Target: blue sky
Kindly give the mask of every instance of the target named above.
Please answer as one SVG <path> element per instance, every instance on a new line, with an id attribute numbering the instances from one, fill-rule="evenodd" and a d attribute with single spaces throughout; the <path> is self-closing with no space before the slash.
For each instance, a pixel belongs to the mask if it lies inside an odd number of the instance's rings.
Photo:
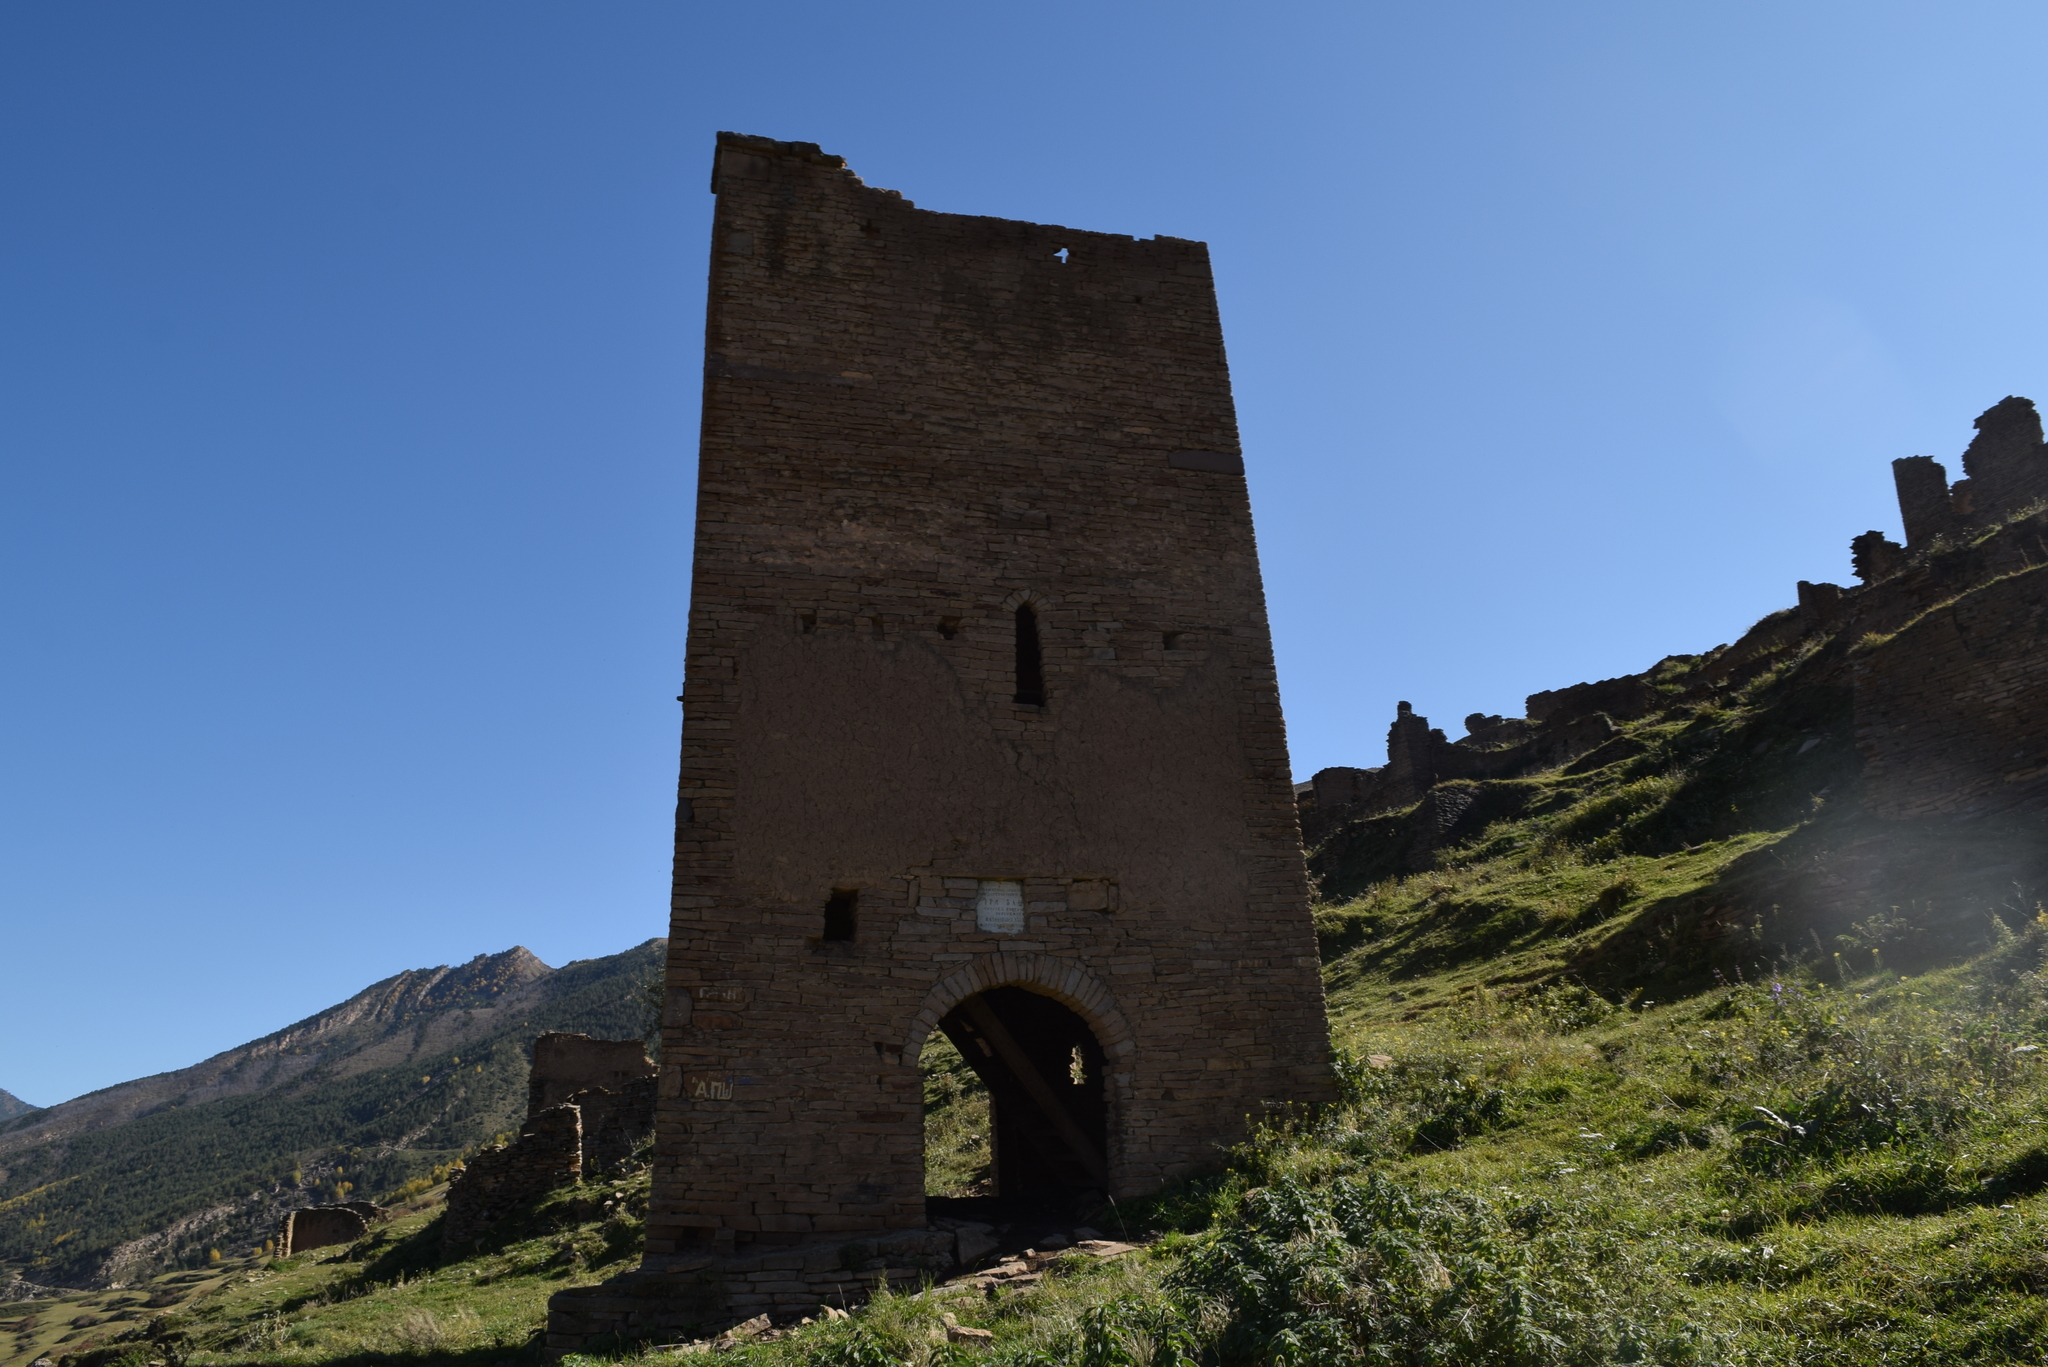
<path id="1" fill-rule="evenodd" d="M 557 965 L 662 934 L 685 609 L 711 138 L 718 128 L 817 142 L 924 207 L 1210 242 L 1218 273 L 1296 769 L 1379 761 L 1397 699 L 1457 734 L 1468 711 L 1519 713 L 1522 696 L 1729 641 L 1808 579 L 1848 582 L 1848 538 L 1895 524 L 1887 461 L 1960 452 L 1975 414 L 2009 392 L 2048 398 L 2041 66 L 2048 12 L 2017 4 L 1040 4 L 274 3 L 21 0 L 0 8 L 0 1076 L 0 1086 L 40 1104 L 189 1061 L 292 1021 L 393 972 L 523 944 Z"/>

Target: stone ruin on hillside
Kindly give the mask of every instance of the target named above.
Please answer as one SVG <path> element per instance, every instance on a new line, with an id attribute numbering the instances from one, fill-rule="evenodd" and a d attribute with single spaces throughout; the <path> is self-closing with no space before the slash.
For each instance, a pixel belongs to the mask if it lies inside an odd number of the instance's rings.
<path id="1" fill-rule="evenodd" d="M 358 1200 L 340 1204 L 307 1207 L 286 1211 L 281 1218 L 276 1257 L 285 1258 L 320 1247 L 351 1243 L 365 1236 L 370 1226 L 387 1218 L 389 1214 L 373 1202 Z"/>
<path id="2" fill-rule="evenodd" d="M 547 1033 L 534 1040 L 527 1115 L 514 1141 L 488 1147 L 473 1156 L 451 1182 L 442 1229 L 443 1246 L 452 1250 L 472 1242 L 498 1220 L 552 1190 L 579 1181 L 583 1175 L 619 1167 L 652 1132 L 657 1072 L 641 1041 L 597 1039 L 581 1034 Z M 358 1240 L 389 1213 L 370 1201 L 298 1208 L 283 1214 L 278 1239 L 278 1257 Z"/>
<path id="3" fill-rule="evenodd" d="M 719 135 L 697 518 L 655 1170 L 642 1271 L 553 1298 L 547 1344 L 555 1355 L 604 1339 L 672 1338 L 765 1311 L 803 1313 L 944 1268 L 959 1246 L 926 1203 L 920 1053 L 935 1031 L 952 1041 L 993 1094 L 996 1198 L 1074 1214 L 1210 1166 L 1262 1111 L 1329 1096 L 1327 1023 L 1251 519 L 1207 248 L 1195 241 L 1124 236 L 920 210 L 808 144 Z"/>
<path id="4" fill-rule="evenodd" d="M 534 1040 L 527 1116 L 513 1142 L 486 1148 L 470 1159 L 449 1188 L 442 1237 L 444 1247 L 454 1249 L 473 1242 L 496 1221 L 547 1192 L 624 1163 L 652 1131 L 657 1072 L 641 1041 L 597 1039 L 582 1034 L 548 1033 Z"/>
<path id="5" fill-rule="evenodd" d="M 1927 455 L 1897 459 L 1892 466 L 1907 544 L 1868 530 L 1850 543 L 1857 586 L 1799 582 L 1797 606 L 1767 616 L 1736 642 L 1698 657 L 1674 657 L 1638 674 L 1531 695 L 1523 718 L 1467 716 L 1467 735 L 1453 742 L 1402 701 L 1388 736 L 1388 764 L 1375 768 L 1327 767 L 1296 790 L 1311 841 L 1343 821 L 1423 804 L 1420 834 L 1408 852 L 1411 868 L 1428 868 L 1431 850 L 1483 824 L 1469 780 L 1503 779 L 1556 770 L 1587 771 L 1631 756 L 1642 748 L 1615 725 L 1679 704 L 1707 700 L 1784 663 L 1789 654 L 1831 637 L 1852 644 L 1809 682 L 1852 690 L 1856 741 L 1864 759 L 1860 796 L 1866 810 L 1888 819 L 1982 814 L 2036 798 L 2048 783 L 2048 445 L 2033 401 L 2009 396 L 1981 415 L 1961 462 L 1966 477 L 1950 485 L 1945 467 Z"/>

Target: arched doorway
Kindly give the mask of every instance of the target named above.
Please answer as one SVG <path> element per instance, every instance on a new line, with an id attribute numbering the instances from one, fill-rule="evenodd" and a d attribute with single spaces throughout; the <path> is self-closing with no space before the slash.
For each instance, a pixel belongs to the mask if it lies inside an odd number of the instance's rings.
<path id="1" fill-rule="evenodd" d="M 1102 1046 L 1081 1016 L 1054 999 L 1018 986 L 999 986 L 959 1001 L 937 1024 L 940 1031 L 986 1088 L 989 1111 L 990 1176 L 978 1205 L 993 1201 L 1010 1209 L 1095 1203 L 1107 1189 L 1107 1138 L 1108 1102 Z"/>

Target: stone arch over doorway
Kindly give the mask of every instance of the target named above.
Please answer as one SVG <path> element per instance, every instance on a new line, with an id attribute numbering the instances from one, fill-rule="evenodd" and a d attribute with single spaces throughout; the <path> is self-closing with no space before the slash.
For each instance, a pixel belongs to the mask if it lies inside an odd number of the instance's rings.
<path id="1" fill-rule="evenodd" d="M 928 992 L 906 1038 L 904 1057 L 914 1059 L 939 1021 L 969 997 L 997 987 L 1015 986 L 1051 997 L 1079 1014 L 1094 1032 L 1101 1045 L 1118 1090 L 1128 1086 L 1126 1071 L 1136 1049 L 1129 1024 L 1106 986 L 1072 960 L 1027 953 L 997 953 L 981 957 L 940 981 Z"/>
<path id="2" fill-rule="evenodd" d="M 1136 1051 L 1128 1023 L 1103 984 L 1071 961 L 1038 954 L 989 954 L 949 976 L 927 994 L 906 1041 L 904 1058 L 915 1060 L 935 1029 L 946 1034 L 991 1090 L 996 1187 L 1003 1198 L 1044 1197 L 1052 1190 L 1124 1194 L 1130 1183 L 1120 1180 L 1121 1122 L 1129 1113 L 1132 1062 Z M 1088 1094 L 1067 1091 L 1066 1049 L 1073 1048 L 1076 1086 L 1094 1073 Z"/>

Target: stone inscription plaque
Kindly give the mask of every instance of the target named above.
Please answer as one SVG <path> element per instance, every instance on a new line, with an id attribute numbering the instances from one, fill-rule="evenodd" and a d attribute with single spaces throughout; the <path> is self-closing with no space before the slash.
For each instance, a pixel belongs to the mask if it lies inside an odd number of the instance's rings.
<path id="1" fill-rule="evenodd" d="M 1008 880 L 980 880 L 976 903 L 976 924 L 981 931 L 1000 934 L 1020 934 L 1026 928 L 1022 882 Z"/>

